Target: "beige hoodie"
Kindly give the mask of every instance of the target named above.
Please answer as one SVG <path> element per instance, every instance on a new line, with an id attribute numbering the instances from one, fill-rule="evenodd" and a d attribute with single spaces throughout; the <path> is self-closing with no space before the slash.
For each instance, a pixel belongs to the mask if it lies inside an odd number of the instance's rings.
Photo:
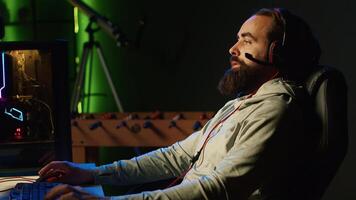
<path id="1" fill-rule="evenodd" d="M 264 83 L 252 97 L 246 96 L 227 102 L 217 113 L 201 130 L 194 133 L 184 140 L 178 142 L 169 147 L 160 149 L 129 160 L 121 160 L 108 165 L 99 166 L 94 171 L 97 184 L 112 184 L 125 185 L 143 183 L 177 177 L 189 169 L 190 162 L 196 152 L 200 150 L 207 137 L 209 137 L 207 143 L 197 161 L 187 173 L 180 184 L 164 190 L 159 190 L 124 196 L 112 197 L 112 199 L 186 199 L 247 199 L 253 193 L 262 197 L 275 196 L 282 198 L 286 195 L 291 195 L 289 190 L 294 186 L 290 183 L 309 160 L 307 155 L 311 150 L 310 145 L 306 144 L 306 130 L 301 103 L 304 99 L 303 88 L 294 86 L 281 78 L 277 78 Z"/>

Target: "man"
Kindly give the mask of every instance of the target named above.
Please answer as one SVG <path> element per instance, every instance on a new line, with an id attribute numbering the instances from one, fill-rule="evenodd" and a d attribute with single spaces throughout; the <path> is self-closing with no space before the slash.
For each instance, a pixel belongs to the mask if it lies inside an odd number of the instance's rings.
<path id="1" fill-rule="evenodd" d="M 247 20 L 240 29 L 237 35 L 237 41 L 229 51 L 231 55 L 231 68 L 224 76 L 219 84 L 219 90 L 224 94 L 239 94 L 238 98 L 227 102 L 207 124 L 201 130 L 194 133 L 187 138 L 172 145 L 129 160 L 122 160 L 108 165 L 100 166 L 92 170 L 84 170 L 69 162 L 52 162 L 39 171 L 41 177 L 48 176 L 54 172 L 61 172 L 56 181 L 75 185 L 89 183 L 125 185 L 138 184 L 178 177 L 184 178 L 180 184 L 164 189 L 116 197 L 112 199 L 304 199 L 303 192 L 299 187 L 304 179 L 303 174 L 314 151 L 315 141 L 307 127 L 307 115 L 305 107 L 307 101 L 302 87 L 298 86 L 306 77 L 318 61 L 320 54 L 319 46 L 305 22 L 298 17 L 285 10 L 275 9 L 262 9 Z M 80 188 L 67 185 L 60 185 L 50 191 L 47 196 L 48 199 L 60 198 L 65 199 L 100 199 L 83 192 Z"/>

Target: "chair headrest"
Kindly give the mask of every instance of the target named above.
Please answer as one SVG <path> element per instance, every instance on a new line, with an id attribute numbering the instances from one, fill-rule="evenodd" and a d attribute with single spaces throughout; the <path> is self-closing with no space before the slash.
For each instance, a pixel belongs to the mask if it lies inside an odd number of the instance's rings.
<path id="1" fill-rule="evenodd" d="M 320 87 L 324 81 L 329 79 L 332 78 L 336 78 L 340 80 L 341 79 L 344 83 L 344 79 L 342 73 L 334 68 L 329 66 L 318 66 L 314 72 L 309 76 L 305 82 L 305 86 L 308 92 L 313 99 L 316 95 Z"/>

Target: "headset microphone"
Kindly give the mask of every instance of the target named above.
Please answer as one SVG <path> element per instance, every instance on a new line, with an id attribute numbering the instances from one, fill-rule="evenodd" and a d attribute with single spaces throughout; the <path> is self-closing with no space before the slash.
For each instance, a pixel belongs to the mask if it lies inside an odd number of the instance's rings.
<path id="1" fill-rule="evenodd" d="M 249 53 L 245 53 L 245 57 L 250 60 L 258 64 L 263 65 L 269 66 L 273 66 L 273 64 L 269 62 L 262 61 L 255 58 L 250 54 Z"/>

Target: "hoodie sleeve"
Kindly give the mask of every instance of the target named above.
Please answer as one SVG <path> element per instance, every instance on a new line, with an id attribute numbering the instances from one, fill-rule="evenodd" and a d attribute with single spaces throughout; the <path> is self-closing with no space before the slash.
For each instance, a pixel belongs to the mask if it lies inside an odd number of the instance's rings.
<path id="1" fill-rule="evenodd" d="M 97 184 L 104 184 L 127 185 L 143 183 L 167 179 L 179 176 L 188 169 L 192 158 L 196 152 L 198 145 L 201 141 L 204 133 L 214 122 L 221 112 L 232 104 L 234 101 L 230 101 L 220 110 L 217 113 L 214 117 L 207 122 L 201 130 L 195 132 L 185 139 L 174 144 L 166 148 L 161 148 L 138 157 L 135 157 L 129 160 L 121 160 L 110 164 L 97 167 L 93 169 L 94 181 Z"/>
<path id="2" fill-rule="evenodd" d="M 187 169 L 195 152 L 196 144 L 199 142 L 202 135 L 203 129 L 194 133 L 185 139 L 174 144 L 166 148 L 161 148 L 143 155 L 127 160 L 121 160 L 110 164 L 97 167 L 93 170 L 95 182 L 97 184 L 105 184 L 128 185 L 148 182 L 172 178 L 178 176 Z"/>
<path id="3" fill-rule="evenodd" d="M 299 110 L 295 105 L 290 105 L 284 104 L 278 105 L 274 102 L 265 101 L 262 105 L 255 110 L 243 121 L 240 129 L 238 130 L 241 137 L 237 139 L 232 149 L 227 154 L 222 161 L 219 162 L 210 173 L 193 180 L 185 180 L 179 185 L 166 189 L 140 193 L 131 195 L 112 197 L 117 200 L 125 199 L 130 200 L 154 200 L 164 200 L 173 199 L 177 200 L 200 199 L 246 199 L 260 186 L 269 180 L 275 178 L 277 174 L 283 174 L 288 162 L 289 153 L 296 148 L 297 141 L 301 140 L 297 133 L 301 130 L 302 119 Z"/>

